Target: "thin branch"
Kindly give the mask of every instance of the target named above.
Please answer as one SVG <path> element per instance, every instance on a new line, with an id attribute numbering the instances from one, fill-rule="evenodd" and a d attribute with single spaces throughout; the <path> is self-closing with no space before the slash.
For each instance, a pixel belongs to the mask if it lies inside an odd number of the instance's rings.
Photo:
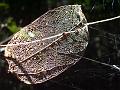
<path id="1" fill-rule="evenodd" d="M 14 35 L 12 35 L 10 36 L 4 40 L 0 42 L 0 46 L 1 45 L 5 43 L 11 39 Z"/>
<path id="2" fill-rule="evenodd" d="M 62 35 L 64 33 L 61 33 L 59 34 L 45 38 L 41 39 L 42 40 L 37 40 L 29 42 L 22 43 L 14 44 L 0 45 L 0 47 L 12 46 L 16 45 L 14 46 L 19 45 L 17 46 L 22 45 L 24 45 L 38 42 L 44 41 L 50 39 L 55 38 Z M 87 23 L 83 28 L 84 30 L 85 27 L 90 25 L 99 23 L 113 20 L 120 18 L 120 16 L 118 16 L 111 18 L 107 19 L 94 22 Z M 71 31 L 75 28 L 77 27 L 72 28 L 69 32 L 64 32 L 66 33 L 70 33 L 75 32 L 77 31 Z M 80 24 L 79 22 L 78 26 Z"/>
<path id="3" fill-rule="evenodd" d="M 117 16 L 115 17 L 103 20 L 93 22 L 87 23 L 87 25 L 91 25 L 99 23 L 105 22 L 113 20 L 118 19 L 120 18 L 120 16 Z"/>
<path id="4" fill-rule="evenodd" d="M 96 63 L 109 67 L 119 71 L 120 73 L 120 68 L 115 65 L 112 65 L 105 63 L 92 59 L 84 57 L 82 57 L 82 58 Z"/>
<path id="5" fill-rule="evenodd" d="M 61 36 L 62 36 L 63 33 L 61 33 L 59 34 L 45 38 L 44 38 L 40 40 L 38 40 L 27 42 L 14 44 L 1 45 L 0 46 L 0 47 L 13 46 L 25 45 L 34 43 L 43 41 L 55 38 Z"/>
<path id="6" fill-rule="evenodd" d="M 6 46 L 3 46 L 1 45 L 9 41 L 14 35 L 12 35 L 10 36 L 4 40 L 0 42 L 0 52 L 3 52 L 4 51 Z"/>
<path id="7" fill-rule="evenodd" d="M 79 30 L 76 31 L 76 30 L 72 31 L 73 29 L 75 29 L 76 27 L 72 28 L 70 31 L 67 32 L 64 32 L 56 35 L 58 35 L 50 36 L 50 37 L 47 37 L 40 40 L 29 41 L 31 42 L 17 43 L 17 44 L 7 44 L 7 45 L 0 45 L 0 47 L 6 47 L 6 46 L 19 46 L 19 45 L 27 45 L 27 44 L 32 44 L 32 43 L 41 42 L 41 41 L 45 41 L 45 40 L 53 39 L 54 38 L 61 36 L 65 33 L 66 34 L 74 33 L 76 32 L 79 31 Z M 82 29 L 86 28 L 86 26 L 84 26 Z M 80 30 L 81 30 L 81 29 Z"/>
<path id="8" fill-rule="evenodd" d="M 86 60 L 92 61 L 92 62 L 106 66 L 116 70 L 120 72 L 120 68 L 115 65 L 112 65 L 105 63 L 92 59 L 82 56 L 73 54 L 68 54 L 59 52 L 60 54 L 72 56 L 85 59 Z"/>

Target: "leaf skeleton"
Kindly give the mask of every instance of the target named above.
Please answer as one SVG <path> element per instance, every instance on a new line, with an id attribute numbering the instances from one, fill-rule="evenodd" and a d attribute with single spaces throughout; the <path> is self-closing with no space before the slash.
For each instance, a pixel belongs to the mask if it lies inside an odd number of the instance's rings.
<path id="1" fill-rule="evenodd" d="M 8 43 L 7 45 L 0 45 L 0 47 L 4 47 L 6 59 L 9 65 L 9 69 L 8 71 L 12 73 L 15 73 L 20 80 L 27 84 L 33 84 L 42 83 L 52 78 L 57 76 L 72 66 L 82 58 L 101 64 L 117 70 L 120 71 L 120 68 L 115 65 L 110 65 L 106 63 L 104 63 L 88 58 L 84 57 L 83 55 L 87 46 L 89 42 L 89 37 L 88 26 L 91 25 L 116 19 L 120 18 L 120 16 L 119 16 L 112 18 L 94 22 L 87 23 L 87 21 L 81 9 L 81 5 L 64 5 L 66 6 L 61 6 L 47 12 L 31 23 L 23 28 L 15 34 L 14 34 L 12 38 Z"/>

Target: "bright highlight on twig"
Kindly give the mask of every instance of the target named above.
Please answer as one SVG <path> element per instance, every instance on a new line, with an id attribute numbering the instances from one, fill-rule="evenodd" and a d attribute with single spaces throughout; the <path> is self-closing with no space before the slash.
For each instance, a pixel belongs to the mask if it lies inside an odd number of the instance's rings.
<path id="1" fill-rule="evenodd" d="M 59 37 L 63 35 L 63 33 L 62 33 L 52 36 L 44 38 L 40 40 L 37 40 L 29 42 L 22 43 L 14 44 L 0 45 L 0 47 L 12 46 L 16 46 L 29 44 L 33 43 L 40 42 L 54 38 Z M 86 24 L 82 29 L 84 29 L 86 26 L 87 24 L 87 26 L 95 24 L 109 21 L 113 20 L 118 19 L 120 18 L 120 16 L 117 16 L 115 17 L 103 20 L 92 22 Z M 73 33 L 77 31 L 74 31 L 70 30 L 69 32 L 63 32 L 67 34 L 68 33 Z M 74 28 L 73 27 L 73 29 L 74 29 Z"/>
<path id="2" fill-rule="evenodd" d="M 117 16 L 115 17 L 103 20 L 93 22 L 87 23 L 87 25 L 91 25 L 99 23 L 105 22 L 113 20 L 118 19 L 120 18 L 120 16 Z"/>

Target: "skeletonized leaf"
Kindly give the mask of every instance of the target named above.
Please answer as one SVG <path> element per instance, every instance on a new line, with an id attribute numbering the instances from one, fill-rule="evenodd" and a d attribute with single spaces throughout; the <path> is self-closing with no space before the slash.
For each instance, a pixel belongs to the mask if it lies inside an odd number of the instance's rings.
<path id="1" fill-rule="evenodd" d="M 9 66 L 9 71 L 16 74 L 18 78 L 28 84 L 32 84 L 41 83 L 46 81 L 58 75 L 74 64 L 80 60 L 88 43 L 88 29 L 86 25 L 87 22 L 85 17 L 81 9 L 81 5 L 65 5 L 67 6 L 62 6 L 49 11 L 43 15 L 41 16 L 30 24 L 20 30 L 20 31 L 15 34 L 8 44 L 8 45 L 5 49 L 5 56 L 8 57 L 7 59 Z"/>

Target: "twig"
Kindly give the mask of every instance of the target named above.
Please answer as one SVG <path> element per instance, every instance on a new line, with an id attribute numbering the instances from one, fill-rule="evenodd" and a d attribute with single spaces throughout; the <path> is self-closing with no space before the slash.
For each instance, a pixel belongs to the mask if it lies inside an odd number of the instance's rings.
<path id="1" fill-rule="evenodd" d="M 82 56 L 73 54 L 68 54 L 59 52 L 59 54 L 67 55 L 72 56 L 79 58 L 82 58 L 93 62 L 99 64 L 112 68 L 119 71 L 120 73 L 120 68 L 115 65 L 112 65 L 105 63 L 92 59 Z"/>
<path id="2" fill-rule="evenodd" d="M 112 65 L 105 63 L 92 59 L 84 57 L 81 57 L 84 59 L 97 63 L 111 68 L 118 70 L 120 73 L 120 68 L 115 65 Z"/>
<path id="3" fill-rule="evenodd" d="M 11 36 L 0 42 L 0 52 L 3 52 L 4 51 L 6 46 L 2 46 L 2 44 L 3 44 L 10 40 L 13 36 L 12 34 Z"/>
<path id="4" fill-rule="evenodd" d="M 75 33 L 76 31 L 77 30 L 71 31 L 77 27 L 73 27 L 70 31 L 61 33 L 56 35 L 44 38 L 40 40 L 36 40 L 28 42 L 21 43 L 13 44 L 1 45 L 0 46 L 0 47 L 13 46 L 25 45 L 34 43 L 43 41 L 55 38 L 61 36 L 65 33 L 66 34 Z M 86 27 L 85 25 L 82 29 L 86 28 Z"/>
<path id="5" fill-rule="evenodd" d="M 1 45 L 5 43 L 11 39 L 14 35 L 11 35 L 11 36 L 0 42 L 0 46 Z"/>
<path id="6" fill-rule="evenodd" d="M 62 35 L 64 33 L 61 33 L 59 34 L 45 38 L 41 39 L 42 40 L 37 40 L 29 42 L 21 43 L 16 44 L 12 44 L 2 45 L 0 43 L 0 47 L 12 46 L 16 45 L 14 46 L 19 45 L 25 45 L 23 44 L 27 45 L 26 44 L 34 43 L 38 42 L 43 41 L 54 38 Z M 99 23 L 113 20 L 120 18 L 120 16 L 118 16 L 111 18 L 107 19 L 94 22 L 87 23 L 83 28 L 83 29 L 87 26 Z M 66 33 L 77 32 L 75 31 L 71 31 L 75 28 L 77 27 L 75 27 L 73 28 L 68 32 L 64 32 Z M 81 22 L 78 24 L 79 25 Z"/>
<path id="7" fill-rule="evenodd" d="M 115 17 L 103 20 L 93 22 L 87 23 L 87 25 L 91 25 L 103 22 L 105 22 L 113 20 L 120 18 L 120 16 L 117 16 Z"/>

